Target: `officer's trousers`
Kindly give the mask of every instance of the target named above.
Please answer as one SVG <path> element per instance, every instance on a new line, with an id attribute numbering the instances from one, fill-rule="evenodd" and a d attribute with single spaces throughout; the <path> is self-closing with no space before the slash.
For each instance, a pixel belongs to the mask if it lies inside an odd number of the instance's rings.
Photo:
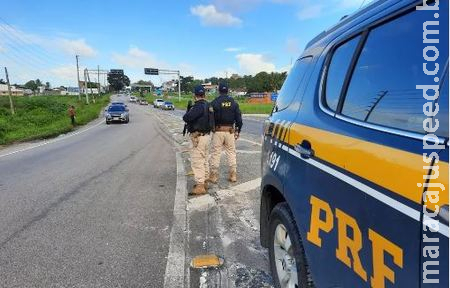
<path id="1" fill-rule="evenodd" d="M 193 134 L 191 134 L 192 147 L 190 152 L 191 160 L 191 167 L 194 174 L 194 179 L 197 184 L 204 184 L 206 179 L 209 178 L 209 166 L 208 159 L 209 153 L 210 135 L 206 135 L 202 136 Z"/>
<path id="2" fill-rule="evenodd" d="M 234 134 L 227 131 L 223 132 L 222 131 L 218 131 L 213 134 L 212 141 L 212 147 L 210 165 L 211 163 L 211 170 L 215 173 L 217 173 L 220 165 L 221 155 L 222 149 L 224 148 L 230 170 L 236 170 L 237 166 L 236 157 L 235 138 Z"/>

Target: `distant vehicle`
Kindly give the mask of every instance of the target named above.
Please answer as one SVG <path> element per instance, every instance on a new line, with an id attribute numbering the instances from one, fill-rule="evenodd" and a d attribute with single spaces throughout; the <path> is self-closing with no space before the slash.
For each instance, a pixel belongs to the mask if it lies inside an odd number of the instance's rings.
<path id="1" fill-rule="evenodd" d="M 162 99 L 155 99 L 153 103 L 154 108 L 159 108 L 166 102 Z"/>
<path id="2" fill-rule="evenodd" d="M 142 105 L 148 105 L 148 102 L 146 100 L 142 99 L 140 101 L 139 99 L 139 104 Z"/>
<path id="3" fill-rule="evenodd" d="M 163 106 L 162 104 L 160 108 L 163 110 L 175 110 L 175 108 L 172 102 L 164 102 Z"/>
<path id="4" fill-rule="evenodd" d="M 116 105 L 121 105 L 127 107 L 127 105 L 123 102 L 113 102 L 109 105 L 111 106 Z"/>
<path id="5" fill-rule="evenodd" d="M 131 96 L 129 99 L 129 102 L 134 103 L 138 102 L 137 101 L 137 98 L 135 96 Z"/>
<path id="6" fill-rule="evenodd" d="M 122 105 L 111 105 L 105 113 L 106 123 L 106 124 L 110 124 L 112 122 L 121 122 L 128 123 L 129 121 L 129 114 L 126 107 Z"/>

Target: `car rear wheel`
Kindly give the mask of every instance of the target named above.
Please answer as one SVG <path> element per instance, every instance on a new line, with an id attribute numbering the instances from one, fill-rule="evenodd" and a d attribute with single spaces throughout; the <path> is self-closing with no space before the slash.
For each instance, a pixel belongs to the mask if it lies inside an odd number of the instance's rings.
<path id="1" fill-rule="evenodd" d="M 269 222 L 269 244 L 269 253 L 271 270 L 276 287 L 283 288 L 310 288 L 314 286 L 308 276 L 308 268 L 301 239 L 295 221 L 289 208 L 286 203 L 278 203 L 272 211 Z"/>

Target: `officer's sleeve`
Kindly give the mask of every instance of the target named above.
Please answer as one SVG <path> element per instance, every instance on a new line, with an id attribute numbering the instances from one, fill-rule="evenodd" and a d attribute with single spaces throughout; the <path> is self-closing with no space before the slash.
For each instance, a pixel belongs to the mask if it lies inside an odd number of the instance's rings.
<path id="1" fill-rule="evenodd" d="M 201 106 L 200 108 L 200 105 L 195 105 L 183 116 L 183 120 L 187 123 L 193 122 L 194 121 L 199 118 L 203 114 L 203 110 Z"/>
<path id="2" fill-rule="evenodd" d="M 241 131 L 241 129 L 243 125 L 242 119 L 242 115 L 239 106 L 239 104 L 235 102 L 235 119 L 236 127 L 239 134 Z"/>

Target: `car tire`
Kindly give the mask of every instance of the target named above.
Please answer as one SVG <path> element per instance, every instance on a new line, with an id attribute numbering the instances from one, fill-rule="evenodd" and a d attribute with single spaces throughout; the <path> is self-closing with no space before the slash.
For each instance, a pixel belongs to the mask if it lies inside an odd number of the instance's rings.
<path id="1" fill-rule="evenodd" d="M 106 121 L 106 124 L 109 125 L 110 125 L 111 122 L 110 121 Z"/>
<path id="2" fill-rule="evenodd" d="M 309 277 L 309 273 L 301 238 L 291 211 L 287 203 L 278 203 L 271 212 L 269 223 L 269 252 L 270 266 L 275 286 L 279 288 L 290 287 L 309 288 L 314 287 L 312 281 Z M 283 247 L 289 238 L 291 243 L 290 247 Z M 285 279 L 282 284 L 280 277 Z"/>
<path id="3" fill-rule="evenodd" d="M 127 124 L 129 123 L 129 118 L 124 122 Z"/>

